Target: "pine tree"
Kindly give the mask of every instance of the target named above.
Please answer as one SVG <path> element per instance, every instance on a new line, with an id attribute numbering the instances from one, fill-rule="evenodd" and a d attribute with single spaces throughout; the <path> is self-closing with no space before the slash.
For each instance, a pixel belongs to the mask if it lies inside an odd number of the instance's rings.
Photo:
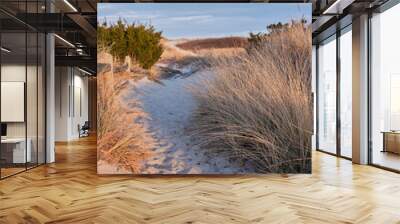
<path id="1" fill-rule="evenodd" d="M 136 24 L 125 25 L 126 23 L 119 19 L 117 23 L 108 27 L 106 22 L 98 26 L 98 43 L 100 48 L 104 49 L 108 47 L 115 61 L 122 63 L 124 62 L 126 56 L 130 57 L 133 63 L 138 63 L 142 68 L 147 69 L 151 68 L 159 59 L 163 51 L 163 49 L 160 43 L 162 36 L 162 32 L 157 32 L 153 26 L 136 25 Z"/>

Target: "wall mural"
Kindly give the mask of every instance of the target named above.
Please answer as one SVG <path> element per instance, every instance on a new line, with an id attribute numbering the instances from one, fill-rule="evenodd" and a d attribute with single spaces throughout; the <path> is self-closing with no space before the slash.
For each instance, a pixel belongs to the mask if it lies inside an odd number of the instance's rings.
<path id="1" fill-rule="evenodd" d="M 125 4 L 100 3 L 98 9 L 98 174 L 234 174 L 257 173 L 311 173 L 311 141 L 313 122 L 311 83 L 311 4 L 275 4 L 259 3 L 230 4 L 226 3 L 214 4 L 185 4 L 129 3 Z"/>

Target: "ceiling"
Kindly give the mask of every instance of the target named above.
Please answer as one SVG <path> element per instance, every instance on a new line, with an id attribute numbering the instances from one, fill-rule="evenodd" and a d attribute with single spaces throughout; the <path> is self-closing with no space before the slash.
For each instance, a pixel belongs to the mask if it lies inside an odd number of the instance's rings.
<path id="1" fill-rule="evenodd" d="M 46 5 L 46 0 L 0 0 L 0 25 L 2 32 L 2 46 L 7 46 L 7 49 L 13 49 L 7 55 L 8 61 L 20 61 L 25 59 L 25 55 L 29 59 L 36 55 L 37 48 L 37 44 L 29 43 L 38 41 L 31 40 L 37 33 L 50 32 L 57 34 L 55 42 L 56 65 L 61 65 L 78 66 L 94 74 L 96 73 L 96 25 L 97 23 L 96 0 L 48 0 Z M 29 34 L 31 31 L 34 35 Z"/>
<path id="2" fill-rule="evenodd" d="M 98 2 L 172 2 L 170 0 L 135 0 L 48 0 L 46 5 L 46 0 L 0 0 L 0 24 L 2 32 L 10 34 L 3 35 L 6 42 L 10 42 L 9 46 L 20 50 L 15 50 L 15 56 L 25 54 L 19 46 L 25 46 L 24 42 L 21 38 L 25 30 L 44 32 L 55 32 L 58 36 L 55 41 L 56 47 L 56 63 L 59 65 L 71 65 L 71 61 L 76 66 L 81 66 L 95 73 L 96 69 L 96 37 L 97 15 L 96 6 Z M 317 40 L 328 32 L 330 27 L 334 26 L 339 20 L 343 20 L 346 16 L 353 16 L 360 12 L 376 7 L 388 0 L 272 0 L 268 1 L 260 0 L 232 0 L 235 2 L 283 2 L 312 3 L 313 17 L 313 39 Z M 221 0 L 199 0 L 196 2 L 228 2 Z M 171 0 L 177 2 L 189 2 L 181 0 Z M 29 44 L 28 53 L 32 51 Z"/>

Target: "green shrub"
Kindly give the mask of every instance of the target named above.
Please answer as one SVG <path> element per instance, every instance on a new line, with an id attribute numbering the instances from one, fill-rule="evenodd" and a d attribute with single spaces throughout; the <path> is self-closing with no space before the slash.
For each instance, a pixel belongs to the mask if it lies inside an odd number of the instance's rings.
<path id="1" fill-rule="evenodd" d="M 98 43 L 100 48 L 108 48 L 114 59 L 118 62 L 123 62 L 126 56 L 130 57 L 133 63 L 138 63 L 142 68 L 147 69 L 151 68 L 159 59 L 163 51 L 160 41 L 162 37 L 161 32 L 156 32 L 153 26 L 147 26 L 140 24 L 139 25 L 135 24 L 126 25 L 122 20 L 118 20 L 118 23 L 108 26 L 106 22 L 99 26 L 98 31 Z"/>
<path id="2" fill-rule="evenodd" d="M 105 22 L 101 24 L 97 24 L 97 42 L 98 50 L 103 51 L 101 50 L 105 50 L 106 47 L 111 45 L 111 37 L 110 32 L 107 32 L 107 23 Z"/>
<path id="3" fill-rule="evenodd" d="M 128 44 L 126 40 L 126 28 L 124 24 L 121 20 L 119 20 L 116 25 L 112 26 L 110 31 L 111 33 L 111 37 L 112 43 L 110 48 L 110 52 L 113 56 L 116 61 L 122 63 L 123 63 L 125 58 L 127 55 L 128 51 L 127 46 L 128 48 Z"/>

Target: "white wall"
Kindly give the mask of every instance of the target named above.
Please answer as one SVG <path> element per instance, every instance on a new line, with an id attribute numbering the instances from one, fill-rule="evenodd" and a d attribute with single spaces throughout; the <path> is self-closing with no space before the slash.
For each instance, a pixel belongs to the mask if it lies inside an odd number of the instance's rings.
<path id="1" fill-rule="evenodd" d="M 55 141 L 67 141 L 79 138 L 78 125 L 83 125 L 88 119 L 88 78 L 81 72 L 75 68 L 69 67 L 56 67 L 55 98 Z"/>
<path id="2" fill-rule="evenodd" d="M 26 68 L 24 63 L 24 65 L 12 64 L 5 64 L 1 66 L 1 81 L 18 81 L 25 82 L 25 76 L 26 72 L 25 70 Z M 25 122 L 10 122 L 12 123 L 7 123 L 7 137 L 25 137 Z M 0 108 L 3 110 L 7 110 L 7 108 Z"/>
<path id="3" fill-rule="evenodd" d="M 7 137 L 12 138 L 24 138 L 25 134 L 29 140 L 31 150 L 32 160 L 34 163 L 38 157 L 40 163 L 44 163 L 45 155 L 44 157 L 45 143 L 44 137 L 45 133 L 44 126 L 45 126 L 44 109 L 44 102 L 45 98 L 44 93 L 44 75 L 41 67 L 29 65 L 13 63 L 14 64 L 3 64 L 1 67 L 2 82 L 24 82 L 26 85 L 26 107 L 24 106 L 20 109 L 22 113 L 26 113 L 27 119 L 21 122 L 6 122 L 7 126 Z M 4 107 L 0 109 L 7 113 L 16 113 L 16 111 L 6 111 L 13 109 L 9 107 Z M 3 94 L 2 98 L 8 96 Z M 20 93 L 24 95 L 24 92 Z"/>
<path id="4" fill-rule="evenodd" d="M 68 112 L 69 104 L 69 96 L 68 96 L 70 80 L 69 73 L 69 68 L 65 67 L 56 67 L 55 70 L 55 114 L 54 112 L 55 118 L 55 141 L 68 141 L 69 125 L 69 110 Z"/>
<path id="5" fill-rule="evenodd" d="M 6 81 L 4 82 L 11 81 L 26 82 L 25 78 L 26 74 L 26 68 L 27 70 L 29 75 L 36 68 L 32 66 L 25 67 L 25 63 L 24 65 L 14 64 L 3 64 L 1 67 L 1 81 Z M 25 137 L 25 123 L 27 122 L 7 122 L 7 136 L 10 137 Z M 35 97 L 36 99 L 36 89 L 35 92 L 30 93 L 29 91 L 27 94 L 28 97 Z M 35 119 L 29 116 L 32 115 L 28 113 L 28 120 L 29 122 Z M 3 110 L 7 110 L 7 108 L 0 108 Z M 32 100 L 27 99 L 28 102 L 31 102 Z M 34 105 L 29 105 L 31 106 L 35 106 L 36 108 L 36 104 Z M 33 125 L 28 125 L 29 128 Z M 36 116 L 36 114 L 33 115 Z M 36 74 L 36 69 L 35 72 Z"/>
<path id="6" fill-rule="evenodd" d="M 77 138 L 79 134 L 78 131 L 78 124 L 82 126 L 86 120 L 87 122 L 88 120 L 88 78 L 86 77 L 80 76 L 83 74 L 79 72 L 77 76 L 76 71 L 78 70 L 75 70 L 74 80 L 73 84 L 74 88 L 74 93 L 73 91 L 74 96 L 72 96 L 75 102 L 74 103 L 74 108 L 72 108 L 73 113 L 73 118 L 71 121 L 72 131 L 71 129 L 71 134 L 73 138 Z"/>

